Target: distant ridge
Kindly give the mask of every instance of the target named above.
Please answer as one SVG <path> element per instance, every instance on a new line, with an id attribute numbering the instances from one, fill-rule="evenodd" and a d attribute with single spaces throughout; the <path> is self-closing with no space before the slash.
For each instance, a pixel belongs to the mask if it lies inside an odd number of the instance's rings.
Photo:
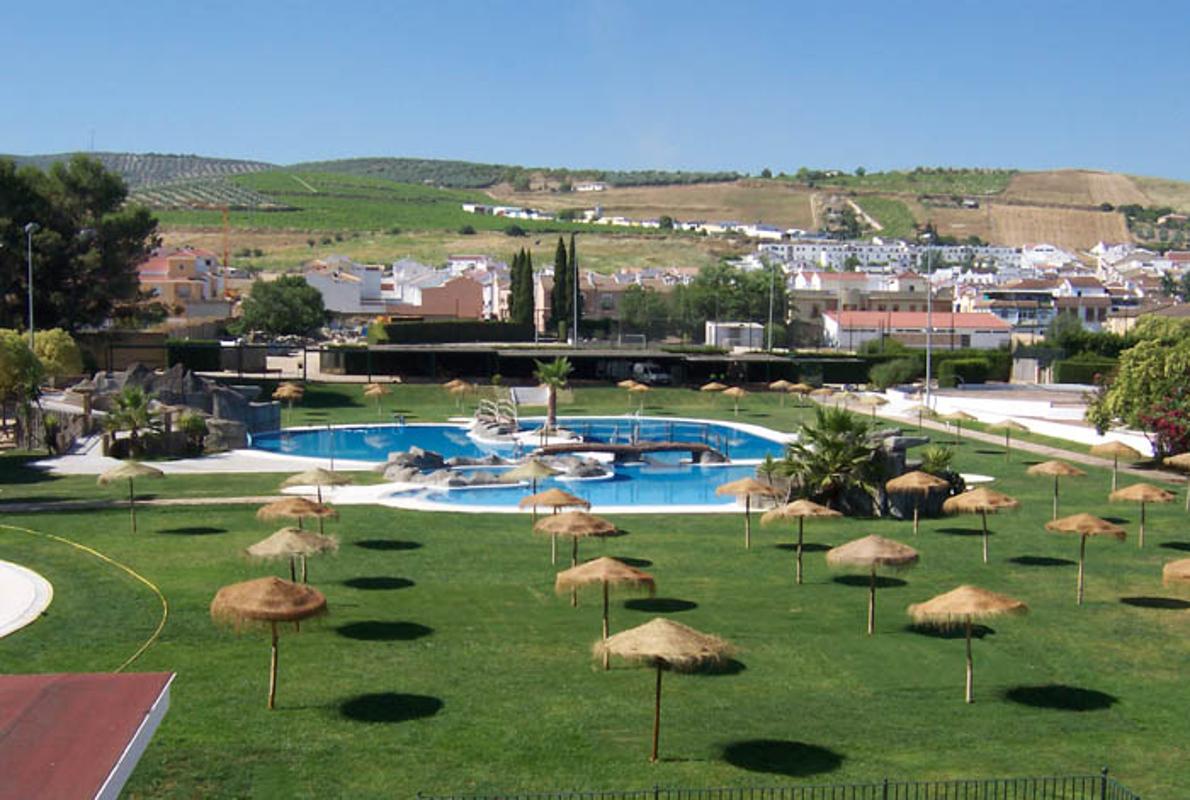
<path id="1" fill-rule="evenodd" d="M 107 169 L 120 174 L 131 189 L 155 186 L 185 180 L 220 177 L 257 172 L 276 168 L 276 165 L 256 161 L 214 158 L 183 154 L 143 154 L 95 152 L 91 153 L 66 153 L 26 156 L 4 156 L 11 159 L 19 166 L 33 166 L 44 170 L 56 162 L 69 160 L 73 155 L 82 154 L 99 160 Z"/>

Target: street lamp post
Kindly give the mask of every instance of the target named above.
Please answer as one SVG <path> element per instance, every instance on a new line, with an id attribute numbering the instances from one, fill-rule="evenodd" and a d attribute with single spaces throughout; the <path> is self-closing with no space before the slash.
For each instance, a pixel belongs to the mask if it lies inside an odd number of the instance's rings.
<path id="1" fill-rule="evenodd" d="M 932 337 L 932 266 L 933 249 L 929 248 L 926 253 L 927 303 L 926 340 L 925 381 L 925 408 L 930 408 L 931 397 Z"/>
<path id="2" fill-rule="evenodd" d="M 32 351 L 34 345 L 34 300 L 33 277 L 32 235 L 40 229 L 40 225 L 35 222 L 29 222 L 23 227 L 27 237 L 28 301 L 29 346 Z"/>

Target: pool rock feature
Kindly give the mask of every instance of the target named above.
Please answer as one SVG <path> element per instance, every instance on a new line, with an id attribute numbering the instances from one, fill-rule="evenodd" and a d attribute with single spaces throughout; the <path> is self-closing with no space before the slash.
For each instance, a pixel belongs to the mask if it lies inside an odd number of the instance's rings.
<path id="1" fill-rule="evenodd" d="M 448 466 L 446 461 L 441 454 L 414 446 L 407 451 L 389 453 L 386 463 L 379 470 L 387 474 L 389 467 L 407 467 L 419 470 L 439 470 Z"/>

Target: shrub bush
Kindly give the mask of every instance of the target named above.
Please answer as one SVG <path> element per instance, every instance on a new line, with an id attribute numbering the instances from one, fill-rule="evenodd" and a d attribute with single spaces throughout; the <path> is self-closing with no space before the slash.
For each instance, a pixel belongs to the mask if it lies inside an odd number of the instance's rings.
<path id="1" fill-rule="evenodd" d="M 1106 376 L 1114 371 L 1118 363 L 1116 359 L 1099 357 L 1091 353 L 1083 353 L 1073 358 L 1064 360 L 1055 361 L 1053 365 L 1053 380 L 1057 383 L 1095 385 L 1097 376 Z"/>
<path id="2" fill-rule="evenodd" d="M 869 371 L 869 382 L 882 390 L 897 385 L 907 383 L 919 377 L 922 373 L 921 367 L 915 358 L 901 358 L 881 364 L 874 365 Z"/>

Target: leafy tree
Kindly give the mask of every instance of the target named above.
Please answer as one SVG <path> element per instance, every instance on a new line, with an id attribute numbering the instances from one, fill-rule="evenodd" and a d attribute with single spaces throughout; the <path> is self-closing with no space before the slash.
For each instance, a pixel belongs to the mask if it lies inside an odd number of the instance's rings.
<path id="1" fill-rule="evenodd" d="M 41 364 L 45 374 L 52 379 L 60 377 L 68 377 L 80 374 L 83 368 L 81 353 L 73 338 L 61 329 L 56 328 L 35 333 L 34 352 Z"/>
<path id="2" fill-rule="evenodd" d="M 868 422 L 842 409 L 820 407 L 815 408 L 815 421 L 803 423 L 795 441 L 789 445 L 781 466 L 781 473 L 791 478 L 791 491 L 838 510 L 845 510 L 853 501 L 848 496 L 859 490 L 870 498 L 880 477 L 876 446 L 870 441 L 871 427 Z"/>
<path id="3" fill-rule="evenodd" d="M 0 402 L 6 410 L 10 403 L 18 407 L 25 408 L 37 398 L 42 372 L 41 364 L 28 346 L 27 338 L 16 331 L 9 329 L 0 329 Z M 8 418 L 7 412 L 1 416 Z"/>
<path id="4" fill-rule="evenodd" d="M 862 178 L 866 175 L 866 167 L 860 166 L 855 169 L 855 176 Z"/>
<path id="5" fill-rule="evenodd" d="M 178 429 L 185 434 L 190 451 L 197 454 L 202 452 L 203 443 L 208 431 L 207 423 L 203 416 L 196 413 L 188 412 L 182 414 L 178 420 Z"/>
<path id="6" fill-rule="evenodd" d="M 941 477 L 952 470 L 954 453 L 952 449 L 939 445 L 929 445 L 921 452 L 922 462 L 921 471 Z"/>
<path id="7" fill-rule="evenodd" d="M 674 220 L 672 216 L 666 215 L 661 215 L 658 221 L 660 230 L 674 230 Z"/>
<path id="8" fill-rule="evenodd" d="M 285 275 L 273 281 L 258 281 L 253 283 L 249 294 L 243 303 L 243 313 L 238 325 L 241 329 L 247 331 L 259 331 L 276 335 L 309 335 L 325 324 L 326 313 L 321 293 L 298 275 Z"/>
<path id="9" fill-rule="evenodd" d="M 622 296 L 620 307 L 620 317 L 622 324 L 633 330 L 648 333 L 657 329 L 667 321 L 667 306 L 666 299 L 652 287 L 643 287 L 637 284 L 627 287 Z"/>
<path id="10" fill-rule="evenodd" d="M 901 358 L 873 366 L 869 372 L 869 381 L 882 390 L 909 382 L 921 375 L 924 366 L 915 358 Z"/>
<path id="11" fill-rule="evenodd" d="M 543 362 L 535 359 L 536 369 L 533 376 L 547 388 L 547 413 L 546 428 L 550 431 L 555 429 L 557 422 L 557 391 L 565 387 L 569 376 L 574 369 L 567 357 L 559 357 L 550 362 Z"/>
<path id="12" fill-rule="evenodd" d="M 1116 375 L 1101 387 L 1087 408 L 1086 417 L 1101 433 L 1113 424 L 1122 423 L 1145 431 L 1159 456 L 1167 456 L 1184 450 L 1190 443 L 1176 433 L 1175 428 L 1190 419 L 1190 400 L 1186 390 L 1190 383 L 1190 338 L 1183 335 L 1176 339 L 1146 338 L 1122 353 Z"/>
<path id="13" fill-rule="evenodd" d="M 470 224 L 461 226 L 458 230 L 459 235 L 476 235 L 476 229 Z"/>
<path id="14" fill-rule="evenodd" d="M 767 168 L 762 169 L 760 175 L 761 179 L 771 179 L 773 176 L 771 169 L 766 167 Z"/>
<path id="15" fill-rule="evenodd" d="M 504 228 L 503 232 L 506 236 L 515 238 L 520 237 L 525 237 L 527 234 L 525 230 L 520 226 L 515 224 L 510 224 Z"/>
<path id="16" fill-rule="evenodd" d="M 523 173 L 517 175 L 512 182 L 514 192 L 528 192 L 531 188 L 530 179 L 528 175 Z"/>
<path id="17" fill-rule="evenodd" d="M 25 224 L 33 221 L 40 227 L 32 236 L 35 324 L 46 327 L 59 327 L 72 331 L 83 325 L 97 325 L 108 319 L 117 303 L 137 299 L 139 283 L 136 267 L 157 243 L 157 220 L 141 205 L 125 205 L 128 189 L 119 175 L 106 171 L 98 160 L 77 155 L 66 162 L 55 163 L 46 173 L 31 167 L 17 170 L 11 160 L 0 159 L 0 325 L 17 326 L 27 324 L 28 291 Z"/>

